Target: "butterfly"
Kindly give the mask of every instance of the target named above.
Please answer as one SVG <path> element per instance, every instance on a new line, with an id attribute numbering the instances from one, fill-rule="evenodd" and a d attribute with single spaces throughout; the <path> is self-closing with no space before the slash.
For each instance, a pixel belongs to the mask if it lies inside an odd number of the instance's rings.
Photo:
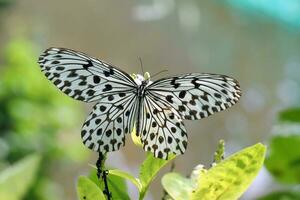
<path id="1" fill-rule="evenodd" d="M 103 61 L 74 50 L 63 48 L 57 48 L 53 47 L 46 50 L 40 55 L 38 62 L 46 77 L 51 81 L 63 92 L 74 99 L 86 102 L 97 102 L 92 111 L 88 116 L 82 127 L 81 135 L 83 142 L 88 148 L 98 152 L 105 153 L 115 151 L 125 144 L 125 135 L 132 132 L 136 127 L 136 134 L 140 139 L 144 150 L 152 152 L 156 158 L 167 159 L 169 154 L 183 154 L 187 147 L 187 135 L 183 120 L 195 120 L 207 117 L 214 113 L 224 110 L 232 106 L 239 100 L 241 93 L 239 83 L 233 78 L 223 75 L 203 73 L 190 73 L 163 78 L 155 81 L 151 81 L 149 73 L 145 73 L 145 76 L 139 75 L 131 75 L 114 66 Z"/>

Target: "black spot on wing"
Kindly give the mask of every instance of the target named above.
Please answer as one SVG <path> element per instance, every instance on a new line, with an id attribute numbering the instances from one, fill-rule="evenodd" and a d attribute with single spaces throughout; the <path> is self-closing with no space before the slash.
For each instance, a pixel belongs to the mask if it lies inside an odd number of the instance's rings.
<path id="1" fill-rule="evenodd" d="M 93 64 L 91 60 L 87 60 L 87 63 L 82 65 L 84 69 L 88 70 L 88 68 L 93 66 Z"/>

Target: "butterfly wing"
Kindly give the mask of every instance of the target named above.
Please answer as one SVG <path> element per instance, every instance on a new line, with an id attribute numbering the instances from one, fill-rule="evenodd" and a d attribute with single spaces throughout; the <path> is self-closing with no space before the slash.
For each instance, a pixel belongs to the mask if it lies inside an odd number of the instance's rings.
<path id="1" fill-rule="evenodd" d="M 133 79 L 126 73 L 117 68 L 110 65 L 102 61 L 73 50 L 61 48 L 48 48 L 39 58 L 39 63 L 47 78 L 53 82 L 60 90 L 74 99 L 89 102 L 98 101 L 93 110 L 87 118 L 82 128 L 81 136 L 85 145 L 95 151 L 99 151 L 103 153 L 118 150 L 120 146 L 125 144 L 125 134 L 131 132 L 133 128 L 133 124 L 135 120 L 135 113 L 137 108 L 136 91 L 137 86 Z"/>
<path id="2" fill-rule="evenodd" d="M 106 95 L 101 98 L 99 103 L 94 106 L 93 110 L 88 117 L 84 123 L 81 134 L 84 144 L 90 149 L 104 153 L 118 150 L 121 146 L 125 145 L 125 134 L 132 132 L 135 120 L 136 120 L 137 100 L 137 96 L 133 93 L 119 93 L 121 94 Z"/>
<path id="3" fill-rule="evenodd" d="M 141 108 L 141 118 L 139 121 L 141 129 L 140 130 L 140 137 L 145 151 L 149 151 L 153 153 L 155 157 L 166 159 L 168 158 L 169 153 L 179 154 L 183 154 L 186 148 L 187 144 L 187 136 L 185 128 L 179 113 L 166 103 L 162 101 L 157 100 L 155 97 L 146 95 L 144 98 Z"/>
<path id="4" fill-rule="evenodd" d="M 187 144 L 187 134 L 182 119 L 194 120 L 203 118 L 227 108 L 231 106 L 237 102 L 241 95 L 240 87 L 237 81 L 227 76 L 221 75 L 192 73 L 158 80 L 146 87 L 145 92 L 144 102 L 142 113 L 143 118 L 139 121 L 141 125 L 140 135 L 145 150 L 153 152 L 155 157 L 167 159 L 169 153 L 181 154 L 185 151 Z"/>
<path id="5" fill-rule="evenodd" d="M 195 73 L 191 73 L 173 77 L 160 79 L 154 82 L 146 88 L 146 95 L 152 96 L 158 100 L 164 102 L 170 106 L 170 107 L 179 112 L 183 119 L 192 120 L 201 119 L 207 117 L 212 114 L 226 109 L 235 104 L 239 99 L 241 95 L 241 92 L 239 84 L 235 79 L 224 75 Z"/>
<path id="6" fill-rule="evenodd" d="M 53 82 L 58 88 L 66 94 L 75 99 L 87 102 L 91 102 L 99 100 L 104 94 L 111 93 L 113 94 L 119 92 L 129 92 L 137 87 L 135 82 L 128 74 L 113 66 L 95 58 L 87 56 L 83 53 L 68 49 L 62 48 L 49 48 L 40 56 L 38 62 L 40 65 L 47 78 Z"/>

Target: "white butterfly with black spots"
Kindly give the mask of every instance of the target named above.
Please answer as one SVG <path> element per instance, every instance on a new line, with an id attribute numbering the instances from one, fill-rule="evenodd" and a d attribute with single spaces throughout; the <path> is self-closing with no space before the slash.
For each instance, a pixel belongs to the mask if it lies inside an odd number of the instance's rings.
<path id="1" fill-rule="evenodd" d="M 233 105 L 239 100 L 241 93 L 238 82 L 233 78 L 223 75 L 200 73 L 191 73 L 160 79 L 152 82 L 148 73 L 144 77 L 140 75 L 135 75 L 131 76 L 122 70 L 103 61 L 89 56 L 80 52 L 63 48 L 49 48 L 40 56 L 38 62 L 46 76 L 50 80 L 64 93 L 77 100 L 88 102 L 97 102 L 89 116 L 87 118 L 82 127 L 81 136 L 85 145 L 92 150 L 104 153 L 118 150 L 121 146 L 125 145 L 125 135 L 133 131 L 134 126 L 136 126 L 136 134 L 141 140 L 144 150 L 152 152 L 156 158 L 167 159 L 170 153 L 177 154 L 183 154 L 187 146 L 187 135 L 183 120 L 193 120 L 205 118 L 214 113 L 224 110 Z"/>

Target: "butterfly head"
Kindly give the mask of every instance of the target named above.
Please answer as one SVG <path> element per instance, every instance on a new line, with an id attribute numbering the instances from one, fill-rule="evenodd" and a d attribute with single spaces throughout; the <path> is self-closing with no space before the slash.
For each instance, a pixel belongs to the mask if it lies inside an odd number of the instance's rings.
<path id="1" fill-rule="evenodd" d="M 143 76 L 139 74 L 133 74 L 131 75 L 138 86 L 139 85 L 145 85 L 145 86 L 149 84 L 150 82 L 151 84 L 150 78 L 150 74 L 149 72 L 145 72 L 144 76 Z"/>

